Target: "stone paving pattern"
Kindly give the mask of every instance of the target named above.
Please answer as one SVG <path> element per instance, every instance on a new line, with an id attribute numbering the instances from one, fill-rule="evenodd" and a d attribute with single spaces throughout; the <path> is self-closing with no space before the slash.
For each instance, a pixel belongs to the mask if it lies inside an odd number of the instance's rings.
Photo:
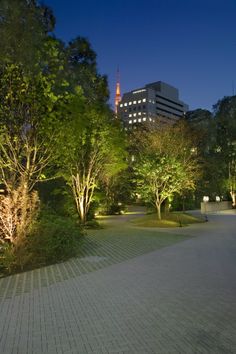
<path id="1" fill-rule="evenodd" d="M 92 254 L 92 262 L 88 259 L 91 255 L 85 255 L 85 264 L 92 264 L 90 272 L 74 270 L 82 266 L 74 260 L 6 278 L 0 280 L 1 297 L 0 310 L 0 354 L 55 353 L 76 353 L 80 354 L 95 353 L 131 353 L 189 354 L 193 353 L 232 354 L 236 352 L 236 215 L 222 213 L 210 216 L 210 223 L 194 225 L 188 228 L 168 231 L 172 234 L 191 234 L 192 238 L 183 237 L 182 242 L 131 258 L 116 260 L 113 264 L 97 270 L 92 266 L 99 264 L 101 258 L 107 255 L 97 253 Z"/>

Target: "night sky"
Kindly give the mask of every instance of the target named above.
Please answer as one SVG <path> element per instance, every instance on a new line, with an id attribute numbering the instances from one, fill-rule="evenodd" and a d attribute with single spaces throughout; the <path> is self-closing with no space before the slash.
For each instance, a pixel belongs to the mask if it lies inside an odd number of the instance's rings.
<path id="1" fill-rule="evenodd" d="M 190 109 L 201 108 L 212 110 L 212 106 L 219 99 L 236 92 L 236 0 L 118 0 L 89 0 L 85 1 L 77 0 L 45 0 L 44 2 L 52 8 L 57 20 L 55 35 L 67 42 L 79 35 L 88 38 L 97 54 L 99 72 L 108 76 L 111 97 L 110 101 L 113 105 L 117 67 L 119 64 L 121 81 L 121 93 L 141 87 L 147 83 L 162 80 L 178 88 L 180 92 L 180 99 L 189 104 Z"/>

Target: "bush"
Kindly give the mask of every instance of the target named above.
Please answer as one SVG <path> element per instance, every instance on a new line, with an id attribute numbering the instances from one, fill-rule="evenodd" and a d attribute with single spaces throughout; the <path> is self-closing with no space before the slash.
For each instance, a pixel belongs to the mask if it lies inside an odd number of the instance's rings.
<path id="1" fill-rule="evenodd" d="M 10 244 L 5 244 L 0 251 L 0 273 L 12 273 L 62 261 L 78 255 L 83 237 L 82 229 L 70 218 L 63 218 L 47 212 L 46 211 L 32 227 L 29 235 L 20 243 L 16 245 Z"/>
<path id="2" fill-rule="evenodd" d="M 37 264 L 46 264 L 65 260 L 78 254 L 82 238 L 82 230 L 74 221 L 69 218 L 65 218 L 54 216 L 53 217 L 49 216 L 47 220 L 44 216 L 39 222 L 38 221 L 35 225 L 29 238 L 29 251 L 35 255 L 37 259 Z"/>

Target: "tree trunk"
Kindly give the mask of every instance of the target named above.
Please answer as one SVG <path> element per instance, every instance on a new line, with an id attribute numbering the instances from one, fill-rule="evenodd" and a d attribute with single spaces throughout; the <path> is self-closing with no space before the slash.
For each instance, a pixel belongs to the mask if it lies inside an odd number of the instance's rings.
<path id="1" fill-rule="evenodd" d="M 157 216 L 158 220 L 161 220 L 161 204 L 156 204 L 157 212 Z"/>
<path id="2" fill-rule="evenodd" d="M 79 203 L 79 212 L 81 223 L 83 226 L 86 222 L 86 216 L 87 218 L 86 212 L 86 208 L 84 204 L 85 204 L 84 198 L 81 198 L 81 199 Z"/>
<path id="3" fill-rule="evenodd" d="M 230 192 L 232 200 L 232 205 L 234 209 L 236 206 L 236 192 L 232 191 Z"/>

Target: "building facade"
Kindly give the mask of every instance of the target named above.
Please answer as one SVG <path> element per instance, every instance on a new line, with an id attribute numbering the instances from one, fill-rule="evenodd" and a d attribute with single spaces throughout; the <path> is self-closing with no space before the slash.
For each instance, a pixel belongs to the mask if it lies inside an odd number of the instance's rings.
<path id="1" fill-rule="evenodd" d="M 187 105 L 179 99 L 179 90 L 164 82 L 159 81 L 145 85 L 145 87 L 128 92 L 124 94 L 118 104 L 117 109 L 118 116 L 123 121 L 126 126 L 131 126 L 141 123 L 145 124 L 146 123 L 158 122 L 164 124 L 172 124 L 182 117 L 188 111 L 188 105 Z"/>

